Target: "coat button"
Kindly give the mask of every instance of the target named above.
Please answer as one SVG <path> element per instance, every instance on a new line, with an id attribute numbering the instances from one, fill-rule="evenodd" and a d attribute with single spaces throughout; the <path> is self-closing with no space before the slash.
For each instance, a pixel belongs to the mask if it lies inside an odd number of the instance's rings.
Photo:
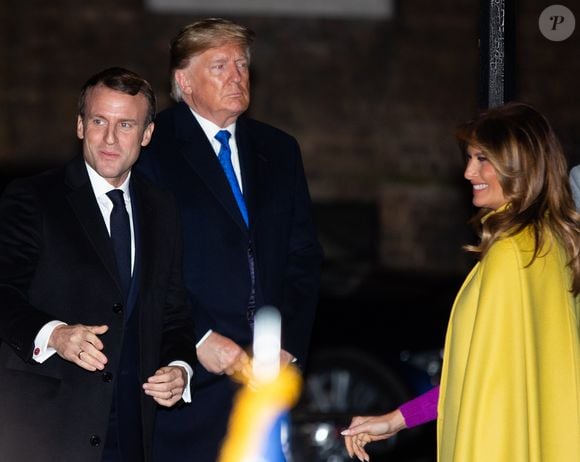
<path id="1" fill-rule="evenodd" d="M 114 303 L 113 306 L 113 312 L 116 314 L 122 314 L 123 312 L 123 304 L 121 303 Z"/>
<path id="2" fill-rule="evenodd" d="M 113 378 L 113 374 L 110 372 L 103 372 L 102 375 L 102 381 L 106 383 L 107 383 L 111 382 Z"/>
<path id="3" fill-rule="evenodd" d="M 97 447 L 100 445 L 101 441 L 100 437 L 96 435 L 91 435 L 89 440 L 92 447 Z"/>

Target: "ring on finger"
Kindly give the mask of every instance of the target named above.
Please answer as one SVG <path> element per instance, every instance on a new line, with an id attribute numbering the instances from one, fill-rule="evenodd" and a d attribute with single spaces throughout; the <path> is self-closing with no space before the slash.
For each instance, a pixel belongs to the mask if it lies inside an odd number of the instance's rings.
<path id="1" fill-rule="evenodd" d="M 82 360 L 81 355 L 83 352 L 84 354 L 84 350 L 81 349 L 78 354 L 79 355 L 77 355 L 80 360 Z"/>

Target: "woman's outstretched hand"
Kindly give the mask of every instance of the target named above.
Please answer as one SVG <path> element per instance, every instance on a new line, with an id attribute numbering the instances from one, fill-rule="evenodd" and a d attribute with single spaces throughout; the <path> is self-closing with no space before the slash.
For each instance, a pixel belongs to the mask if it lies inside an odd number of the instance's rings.
<path id="1" fill-rule="evenodd" d="M 368 462 L 370 459 L 368 454 L 364 448 L 367 443 L 387 439 L 393 436 L 401 430 L 407 428 L 402 412 L 398 409 L 389 413 L 378 416 L 359 416 L 353 417 L 349 428 L 341 432 L 345 439 L 345 443 L 347 451 L 350 457 L 356 456 L 359 460 Z"/>

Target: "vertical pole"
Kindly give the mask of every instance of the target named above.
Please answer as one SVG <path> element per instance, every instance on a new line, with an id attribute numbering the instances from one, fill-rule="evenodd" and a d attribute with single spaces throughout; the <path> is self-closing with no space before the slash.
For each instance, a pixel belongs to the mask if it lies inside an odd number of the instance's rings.
<path id="1" fill-rule="evenodd" d="M 480 99 L 479 104 L 482 109 L 501 105 L 513 98 L 515 86 L 514 72 L 515 64 L 515 41 L 514 0 L 480 0 L 480 38 L 479 42 L 480 54 Z"/>

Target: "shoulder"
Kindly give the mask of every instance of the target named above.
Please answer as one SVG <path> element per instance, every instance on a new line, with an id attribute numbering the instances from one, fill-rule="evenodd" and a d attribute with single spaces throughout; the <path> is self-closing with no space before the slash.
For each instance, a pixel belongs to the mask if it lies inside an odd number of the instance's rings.
<path id="1" fill-rule="evenodd" d="M 163 126 L 170 124 L 174 124 L 176 120 L 185 117 L 189 114 L 192 114 L 186 104 L 182 102 L 171 105 L 158 113 L 155 118 L 155 125 L 159 124 Z"/>
<path id="2" fill-rule="evenodd" d="M 570 173 L 570 177 L 572 181 L 579 185 L 580 185 L 580 165 L 577 165 L 571 169 Z"/>
<path id="3" fill-rule="evenodd" d="M 535 239 L 532 227 L 528 226 L 519 232 L 511 236 L 503 238 L 493 244 L 482 261 L 486 273 L 499 272 L 503 274 L 508 274 L 512 272 L 520 274 L 532 274 L 543 269 L 547 265 L 554 270 L 565 266 L 565 258 L 563 250 L 557 240 L 551 233 L 547 232 L 544 238 L 544 243 L 543 247 L 534 260 Z"/>
<path id="4" fill-rule="evenodd" d="M 499 271 L 500 272 L 506 274 L 511 270 L 515 270 L 524 268 L 533 254 L 534 246 L 534 239 L 530 228 L 526 228 L 514 235 L 504 237 L 494 242 L 482 260 L 482 270 L 486 273 Z"/>
<path id="5" fill-rule="evenodd" d="M 134 187 L 138 194 L 146 198 L 146 202 L 152 206 L 158 206 L 173 205 L 175 201 L 173 195 L 169 190 L 151 182 L 151 180 L 140 172 L 134 169 L 132 172 L 132 180 Z"/>
<path id="6" fill-rule="evenodd" d="M 579 211 L 580 209 L 580 165 L 576 165 L 571 171 L 570 174 L 570 182 L 571 188 L 576 206 Z"/>
<path id="7" fill-rule="evenodd" d="M 239 118 L 237 129 L 251 138 L 252 140 L 264 145 L 271 144 L 284 144 L 297 147 L 298 143 L 294 137 L 286 132 L 269 124 L 243 116 Z"/>
<path id="8" fill-rule="evenodd" d="M 173 105 L 165 109 L 157 114 L 154 121 L 154 129 L 150 146 L 153 146 L 157 143 L 166 143 L 174 141 L 188 133 L 191 129 L 192 123 L 196 120 L 186 104 L 182 102 Z"/>
<path id="9" fill-rule="evenodd" d="M 8 183 L 3 193 L 3 197 L 13 196 L 36 195 L 44 196 L 49 195 L 57 191 L 61 191 L 65 183 L 65 179 L 64 168 L 57 168 L 48 170 L 39 174 L 17 178 Z"/>

